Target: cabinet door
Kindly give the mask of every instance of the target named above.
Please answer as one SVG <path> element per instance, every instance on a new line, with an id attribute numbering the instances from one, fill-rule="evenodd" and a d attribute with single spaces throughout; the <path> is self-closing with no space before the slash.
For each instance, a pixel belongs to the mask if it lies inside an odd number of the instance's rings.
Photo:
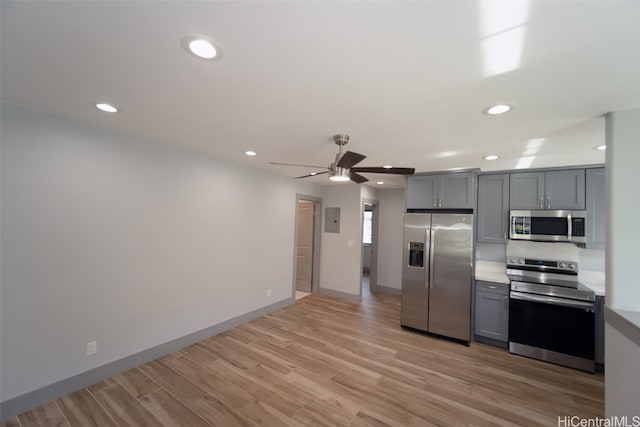
<path id="1" fill-rule="evenodd" d="M 545 172 L 529 172 L 527 173 L 515 173 L 510 175 L 510 209 L 544 209 L 545 185 Z"/>
<path id="2" fill-rule="evenodd" d="M 500 174 L 498 175 L 480 175 L 478 178 L 478 188 L 477 241 L 484 243 L 505 243 L 509 220 L 509 174 Z"/>
<path id="3" fill-rule="evenodd" d="M 457 173 L 440 175 L 439 180 L 439 200 L 438 207 L 446 209 L 473 209 L 474 201 L 474 173 L 469 172 L 465 173 Z"/>
<path id="4" fill-rule="evenodd" d="M 583 168 L 577 170 L 560 170 L 547 172 L 545 176 L 545 191 L 546 195 L 545 202 L 545 209 L 560 209 L 585 210 L 585 172 Z"/>
<path id="5" fill-rule="evenodd" d="M 424 176 L 411 176 L 407 178 L 406 197 L 406 209 L 432 209 L 437 207 L 437 175 L 426 175 Z"/>
<path id="6" fill-rule="evenodd" d="M 587 221 L 587 239 L 586 248 L 591 249 L 605 249 L 605 216 L 606 204 L 605 193 L 606 189 L 605 184 L 605 168 L 586 169 L 586 199 Z"/>
<path id="7" fill-rule="evenodd" d="M 504 342 L 508 341 L 508 307 L 509 297 L 506 295 L 476 291 L 475 334 L 481 336 Z"/>

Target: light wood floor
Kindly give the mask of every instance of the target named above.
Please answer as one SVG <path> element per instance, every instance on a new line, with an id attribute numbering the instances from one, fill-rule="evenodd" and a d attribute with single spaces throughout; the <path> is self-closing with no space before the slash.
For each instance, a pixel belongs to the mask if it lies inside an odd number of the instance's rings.
<path id="1" fill-rule="evenodd" d="M 0 427 L 17 426 L 215 426 L 291 425 L 336 426 L 515 425 L 558 425 L 558 416 L 573 415 L 588 418 L 604 416 L 603 375 L 593 375 L 509 354 L 506 350 L 476 343 L 469 347 L 401 329 L 399 325 L 399 296 L 369 294 L 363 303 L 353 303 L 315 295 L 308 296 L 288 307 L 54 401 L 1 423 Z"/>

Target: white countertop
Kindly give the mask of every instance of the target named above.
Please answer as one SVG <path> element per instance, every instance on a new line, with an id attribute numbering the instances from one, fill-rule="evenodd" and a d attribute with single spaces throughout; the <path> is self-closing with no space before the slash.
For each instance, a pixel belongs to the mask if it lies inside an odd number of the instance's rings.
<path id="1" fill-rule="evenodd" d="M 510 284 L 510 281 L 506 274 L 506 262 L 494 262 L 490 261 L 476 260 L 475 269 L 475 279 L 490 282 L 506 284 Z"/>
<path id="2" fill-rule="evenodd" d="M 605 296 L 605 272 L 584 270 L 579 272 L 578 277 L 578 281 L 583 285 L 593 290 L 596 296 Z"/>
<path id="3" fill-rule="evenodd" d="M 509 279 L 506 274 L 506 263 L 489 261 L 477 260 L 475 267 L 475 279 L 483 281 L 506 284 L 510 283 Z M 594 291 L 596 296 L 605 296 L 605 273 L 600 271 L 594 271 L 584 270 L 579 272 L 578 279 L 580 283 Z"/>

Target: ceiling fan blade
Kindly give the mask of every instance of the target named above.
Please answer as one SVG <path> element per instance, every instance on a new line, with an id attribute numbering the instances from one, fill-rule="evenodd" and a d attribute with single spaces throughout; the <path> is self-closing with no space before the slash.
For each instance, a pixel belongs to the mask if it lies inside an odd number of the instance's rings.
<path id="1" fill-rule="evenodd" d="M 355 182 L 359 184 L 365 182 L 370 181 L 365 177 L 364 176 L 357 174 L 359 173 L 353 173 L 353 171 L 350 175 L 350 179 Z"/>
<path id="2" fill-rule="evenodd" d="M 327 167 L 325 166 L 306 165 L 300 164 L 278 163 L 280 162 L 270 162 L 270 164 L 275 165 L 294 166 L 305 167 L 318 168 L 323 169 L 327 169 Z"/>
<path id="3" fill-rule="evenodd" d="M 337 166 L 340 167 L 349 169 L 350 168 L 361 161 L 367 157 L 356 152 L 346 151 L 342 156 L 337 163 Z"/>
<path id="4" fill-rule="evenodd" d="M 306 178 L 308 177 L 315 176 L 323 174 L 327 174 L 329 172 L 328 171 L 322 172 L 321 172 L 309 174 L 302 176 L 293 178 L 296 179 Z"/>
<path id="5" fill-rule="evenodd" d="M 408 168 L 394 167 L 390 168 L 378 167 L 355 167 L 350 169 L 353 172 L 362 172 L 388 174 L 411 175 L 415 173 L 415 168 Z"/>

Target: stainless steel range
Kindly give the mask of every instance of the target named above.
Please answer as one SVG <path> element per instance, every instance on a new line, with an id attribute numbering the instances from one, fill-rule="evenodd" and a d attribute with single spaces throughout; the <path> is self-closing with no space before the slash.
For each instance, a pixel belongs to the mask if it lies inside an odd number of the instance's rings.
<path id="1" fill-rule="evenodd" d="M 549 247 L 553 250 L 546 251 L 538 245 L 535 251 L 507 250 L 507 274 L 511 280 L 509 314 L 509 352 L 591 372 L 595 371 L 595 296 L 593 291 L 578 283 L 578 271 L 577 254 L 566 259 L 553 259 L 548 256 L 559 255 L 553 246 Z"/>

